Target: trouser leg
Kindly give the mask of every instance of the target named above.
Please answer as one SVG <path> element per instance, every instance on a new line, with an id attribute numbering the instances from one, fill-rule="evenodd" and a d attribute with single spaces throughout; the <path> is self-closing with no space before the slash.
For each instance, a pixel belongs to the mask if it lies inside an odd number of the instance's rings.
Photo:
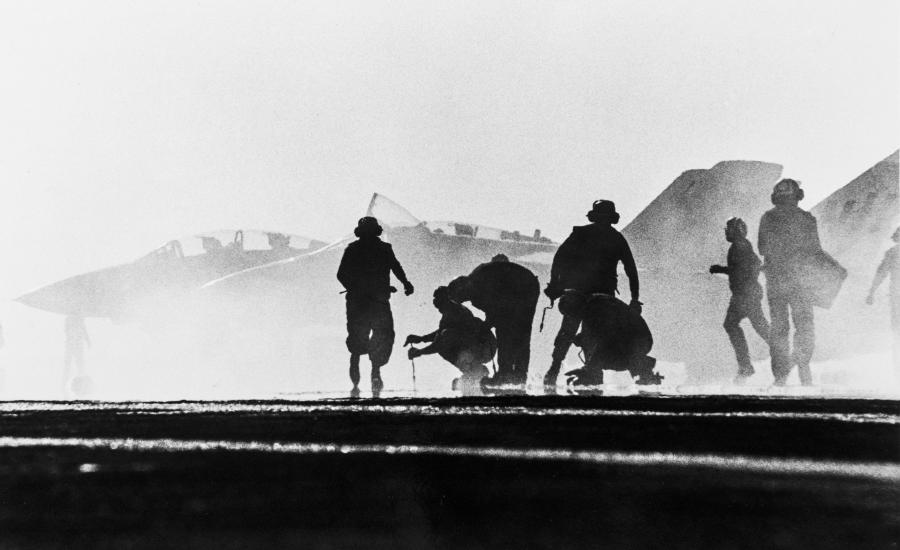
<path id="1" fill-rule="evenodd" d="M 743 331 L 740 325 L 743 315 L 741 311 L 740 304 L 733 298 L 729 305 L 723 325 L 734 349 L 738 365 L 738 376 L 749 376 L 753 374 L 754 369 L 750 360 L 748 345 Z"/>
<path id="2" fill-rule="evenodd" d="M 351 353 L 350 360 L 349 375 L 352 383 L 354 387 L 358 386 L 360 379 L 360 372 L 359 368 L 360 360 L 360 355 Z"/>
<path id="3" fill-rule="evenodd" d="M 497 378 L 504 383 L 509 382 L 513 382 L 515 375 L 515 362 L 517 350 L 514 327 L 508 318 L 495 325 L 497 344 L 497 368 L 498 366 Z"/>
<path id="4" fill-rule="evenodd" d="M 394 324 L 391 310 L 388 302 L 374 302 L 370 308 L 371 314 L 371 321 L 372 332 L 369 344 L 369 355 L 373 370 L 372 374 L 373 378 L 375 377 L 381 367 L 389 361 L 391 355 L 395 337 Z"/>
<path id="5" fill-rule="evenodd" d="M 366 300 L 348 298 L 346 302 L 347 336 L 346 345 L 350 354 L 350 361 L 349 376 L 354 387 L 358 386 L 360 377 L 359 368 L 360 356 L 368 353 L 370 326 Z"/>
<path id="6" fill-rule="evenodd" d="M 747 305 L 746 315 L 757 334 L 767 343 L 769 342 L 770 326 L 763 310 L 761 300 L 757 299 Z"/>
<path id="7" fill-rule="evenodd" d="M 524 384 L 527 379 L 527 374 L 530 358 L 531 318 L 520 315 L 513 315 L 508 321 L 496 326 L 498 367 L 500 376 L 504 381 L 517 384 Z"/>
<path id="8" fill-rule="evenodd" d="M 371 329 L 366 301 L 361 299 L 350 299 L 348 298 L 346 302 L 346 322 L 347 334 L 346 343 L 348 350 L 351 354 L 364 355 L 368 353 L 369 341 L 369 336 Z"/>
<path id="9" fill-rule="evenodd" d="M 515 338 L 515 347 L 516 351 L 514 365 L 514 374 L 515 382 L 519 384 L 525 384 L 527 380 L 530 363 L 530 348 L 531 332 L 532 328 L 530 319 L 526 322 L 520 322 L 515 328 L 514 334 Z"/>
<path id="10" fill-rule="evenodd" d="M 555 383 L 557 377 L 561 368 L 561 364 L 574 340 L 581 322 L 577 318 L 564 315 L 560 328 L 554 342 L 554 347 L 551 366 L 545 377 L 545 383 Z"/>
<path id="11" fill-rule="evenodd" d="M 772 372 L 775 378 L 775 383 L 782 386 L 785 382 L 791 367 L 789 337 L 790 326 L 789 319 L 788 301 L 782 293 L 772 289 L 770 284 L 768 295 L 769 308 L 771 319 L 769 339 Z"/>
<path id="12" fill-rule="evenodd" d="M 514 370 L 517 383 L 526 384 L 530 365 L 530 347 L 533 325 L 536 311 L 539 292 L 535 292 L 531 298 L 527 306 L 521 311 L 516 314 L 515 332 L 517 353 L 515 357 L 515 361 Z"/>
<path id="13" fill-rule="evenodd" d="M 814 349 L 815 343 L 814 312 L 812 303 L 804 297 L 797 297 L 790 302 L 792 320 L 795 328 L 793 361 L 797 364 L 801 383 L 805 385 L 812 385 L 812 378 L 810 368 L 810 364 Z"/>

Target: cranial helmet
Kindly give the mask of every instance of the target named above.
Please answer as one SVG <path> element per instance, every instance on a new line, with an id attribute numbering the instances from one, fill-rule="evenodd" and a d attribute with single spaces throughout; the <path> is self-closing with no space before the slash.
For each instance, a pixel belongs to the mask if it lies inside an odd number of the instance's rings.
<path id="1" fill-rule="evenodd" d="M 738 235 L 742 237 L 746 237 L 747 233 L 747 225 L 741 218 L 737 217 L 730 217 L 726 222 L 726 229 L 734 234 Z"/>
<path id="2" fill-rule="evenodd" d="M 618 223 L 620 216 L 616 209 L 614 201 L 604 200 L 598 200 L 593 203 L 592 208 L 587 214 L 587 219 L 593 223 L 603 220 L 610 222 L 608 223 L 614 224 Z"/>
<path id="3" fill-rule="evenodd" d="M 804 197 L 804 193 L 798 181 L 791 179 L 783 179 L 774 186 L 771 196 L 771 203 L 778 205 L 792 200 L 801 201 Z"/>
<path id="4" fill-rule="evenodd" d="M 383 229 L 379 224 L 376 218 L 369 216 L 367 216 L 359 219 L 358 224 L 354 232 L 357 237 L 370 236 L 381 236 Z"/>

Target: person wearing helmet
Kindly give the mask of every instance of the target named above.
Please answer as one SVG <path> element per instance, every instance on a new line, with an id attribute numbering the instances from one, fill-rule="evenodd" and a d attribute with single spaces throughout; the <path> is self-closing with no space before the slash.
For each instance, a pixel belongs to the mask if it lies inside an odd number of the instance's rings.
<path id="1" fill-rule="evenodd" d="M 526 383 L 530 357 L 530 343 L 533 321 L 540 292 L 538 278 L 526 267 L 509 261 L 505 255 L 499 253 L 489 262 L 479 265 L 469 275 L 456 278 L 448 286 L 451 299 L 461 304 L 468 301 L 476 308 L 484 312 L 486 324 L 496 330 L 498 371 L 496 377 L 485 382 L 490 385 L 514 384 L 522 385 Z"/>
<path id="2" fill-rule="evenodd" d="M 611 226 L 620 220 L 613 201 L 599 200 L 593 203 L 592 208 L 587 214 L 590 225 L 574 227 L 572 233 L 558 248 L 551 267 L 551 278 L 544 292 L 552 300 L 559 298 L 568 288 L 587 294 L 600 293 L 614 296 L 617 291 L 617 266 L 621 262 L 629 280 L 631 299 L 630 306 L 640 313 L 642 304 L 639 300 L 639 283 L 637 269 L 629 246 L 623 235 Z M 560 329 L 555 340 L 551 366 L 545 376 L 544 383 L 549 386 L 555 386 L 561 366 L 581 323 L 577 318 L 564 315 Z"/>
<path id="3" fill-rule="evenodd" d="M 747 237 L 747 225 L 741 218 L 733 217 L 726 221 L 725 238 L 731 245 L 727 254 L 727 266 L 714 265 L 709 268 L 710 273 L 727 274 L 732 295 L 726 314 L 723 326 L 734 348 L 738 365 L 738 372 L 734 383 L 741 384 L 754 374 L 747 342 L 740 323 L 745 318 L 749 319 L 753 327 L 762 339 L 768 343 L 769 335 L 769 325 L 762 308 L 763 290 L 758 280 L 761 263 Z"/>
<path id="4" fill-rule="evenodd" d="M 430 344 L 422 348 L 411 347 L 408 351 L 409 360 L 422 356 L 436 353 L 459 369 L 463 377 L 453 384 L 459 384 L 464 393 L 477 391 L 483 378 L 489 373 L 484 364 L 491 360 L 496 350 L 496 342 L 487 325 L 475 316 L 464 306 L 451 299 L 448 287 L 440 286 L 433 292 L 433 305 L 442 314 L 437 331 L 424 335 L 408 335 L 403 346 L 424 343 Z"/>
<path id="5" fill-rule="evenodd" d="M 359 239 L 346 246 L 336 277 L 346 290 L 346 307 L 348 336 L 346 342 L 350 355 L 350 375 L 354 392 L 358 392 L 360 356 L 368 354 L 372 365 L 371 378 L 373 392 L 379 392 L 383 386 L 380 369 L 390 358 L 395 337 L 392 314 L 389 301 L 390 294 L 397 290 L 390 285 L 390 272 L 403 284 L 406 296 L 413 294 L 414 287 L 409 281 L 390 244 L 384 242 L 379 238 L 383 231 L 376 218 L 367 216 L 360 219 L 354 233 Z"/>
<path id="6" fill-rule="evenodd" d="M 802 277 L 802 265 L 822 252 L 815 216 L 797 206 L 805 195 L 796 180 L 784 179 L 775 184 L 771 197 L 774 207 L 763 214 L 760 220 L 758 242 L 759 251 L 765 260 L 763 269 L 766 277 L 768 302 L 771 320 L 769 343 L 772 369 L 776 385 L 784 385 L 794 365 L 798 366 L 800 380 L 803 385 L 812 385 L 812 378 L 809 366 L 815 345 L 813 299 Z M 789 342 L 790 318 L 794 325 L 793 354 Z"/>
<path id="7" fill-rule="evenodd" d="M 895 244 L 887 250 L 877 269 L 865 303 L 870 305 L 874 303 L 874 294 L 885 278 L 890 278 L 889 288 L 891 304 L 891 325 L 894 336 L 894 359 L 895 367 L 900 367 L 900 227 L 898 227 L 892 235 L 892 239 Z M 900 377 L 900 371 L 896 371 L 895 375 Z"/>

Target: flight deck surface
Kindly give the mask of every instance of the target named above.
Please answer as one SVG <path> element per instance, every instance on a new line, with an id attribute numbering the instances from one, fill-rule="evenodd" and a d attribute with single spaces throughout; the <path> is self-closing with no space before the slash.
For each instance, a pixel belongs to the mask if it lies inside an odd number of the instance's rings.
<path id="1" fill-rule="evenodd" d="M 733 396 L 513 396 L 463 398 L 413 397 L 154 402 L 7 402 L 0 404 L 0 533 L 9 545 L 33 548 L 120 546 L 156 548 L 178 541 L 179 547 L 230 548 L 303 544 L 309 547 L 354 546 L 364 539 L 366 547 L 595 547 L 602 544 L 623 547 L 728 548 L 757 547 L 814 548 L 885 547 L 898 540 L 900 526 L 900 402 L 884 399 Z"/>

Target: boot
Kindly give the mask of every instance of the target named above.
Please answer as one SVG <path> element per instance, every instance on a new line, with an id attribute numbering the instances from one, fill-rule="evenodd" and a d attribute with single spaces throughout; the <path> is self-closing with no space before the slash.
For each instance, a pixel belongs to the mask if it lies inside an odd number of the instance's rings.
<path id="1" fill-rule="evenodd" d="M 555 387 L 557 384 L 557 380 L 559 373 L 561 369 L 561 360 L 554 359 L 552 362 L 550 367 L 544 377 L 544 386 L 551 387 Z"/>
<path id="2" fill-rule="evenodd" d="M 604 380 L 602 369 L 590 369 L 583 367 L 566 373 L 570 384 L 574 386 L 595 386 L 602 385 Z"/>
<path id="3" fill-rule="evenodd" d="M 373 366 L 371 376 L 371 384 L 373 393 L 380 393 L 384 386 L 384 384 L 380 374 L 380 368 Z"/>

